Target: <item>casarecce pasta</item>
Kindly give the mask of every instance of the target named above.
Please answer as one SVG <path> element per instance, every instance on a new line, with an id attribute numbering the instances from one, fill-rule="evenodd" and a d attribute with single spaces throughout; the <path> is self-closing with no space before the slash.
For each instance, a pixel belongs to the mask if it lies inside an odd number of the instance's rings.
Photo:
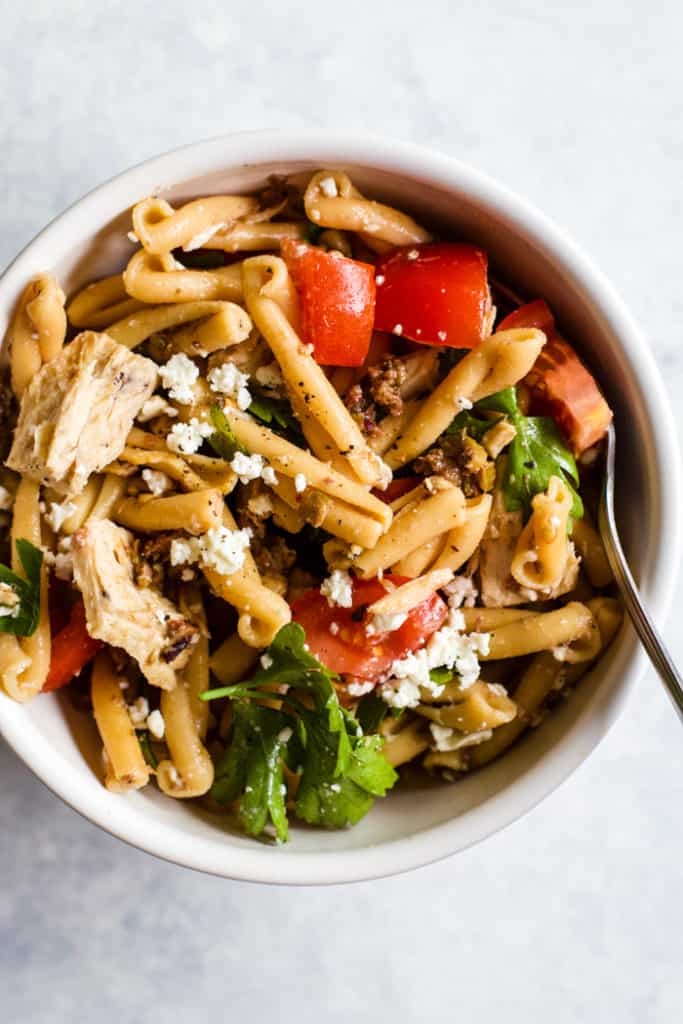
<path id="1" fill-rule="evenodd" d="M 6 519 L 6 565 L 0 568 L 0 677 L 7 696 L 20 702 L 62 688 L 93 716 L 102 742 L 102 782 L 115 793 L 156 785 L 167 797 L 203 801 L 206 811 L 234 816 L 248 834 L 287 839 L 289 816 L 329 828 L 353 824 L 394 786 L 404 765 L 416 765 L 451 782 L 502 754 L 592 667 L 618 631 L 621 615 L 604 552 L 582 496 L 595 454 L 612 416 L 595 382 L 558 330 L 543 300 L 498 311 L 508 300 L 489 287 L 486 252 L 463 241 L 435 241 L 442 231 L 361 192 L 343 170 L 334 168 L 268 181 L 259 194 L 200 196 L 176 205 L 156 196 L 144 198 L 132 210 L 129 240 L 137 247 L 124 267 L 68 297 L 49 271 L 27 282 L 8 328 L 8 420 L 0 506 Z M 573 381 L 581 381 L 581 416 L 575 415 Z"/>

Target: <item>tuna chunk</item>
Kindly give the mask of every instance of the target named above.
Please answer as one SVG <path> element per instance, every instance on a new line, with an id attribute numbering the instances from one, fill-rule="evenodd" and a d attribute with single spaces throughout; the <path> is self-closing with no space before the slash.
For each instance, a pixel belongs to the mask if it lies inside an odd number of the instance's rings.
<path id="1" fill-rule="evenodd" d="M 7 466 L 66 495 L 76 495 L 84 489 L 90 475 L 116 459 L 122 450 L 136 415 L 156 386 L 158 370 L 152 361 L 131 351 L 103 334 L 88 331 L 80 334 L 53 360 L 42 367 L 23 394 L 18 422 Z"/>
<path id="2" fill-rule="evenodd" d="M 75 533 L 72 545 L 75 581 L 84 599 L 88 632 L 94 637 L 124 650 L 137 661 L 148 682 L 163 689 L 172 689 L 176 683 L 176 671 L 184 667 L 189 659 L 198 631 L 166 597 L 150 587 L 142 589 L 135 585 L 133 577 L 133 538 L 129 532 L 106 519 L 91 521 Z"/>

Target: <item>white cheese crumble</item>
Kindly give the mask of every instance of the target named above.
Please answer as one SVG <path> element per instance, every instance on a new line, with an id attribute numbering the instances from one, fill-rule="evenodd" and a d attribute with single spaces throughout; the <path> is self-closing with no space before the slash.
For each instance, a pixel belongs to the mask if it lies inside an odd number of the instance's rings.
<path id="1" fill-rule="evenodd" d="M 431 722 L 429 727 L 434 741 L 434 748 L 441 752 L 451 752 L 469 746 L 477 745 L 492 737 L 492 729 L 485 729 L 467 734 L 458 732 L 451 728 L 442 726 Z"/>
<path id="2" fill-rule="evenodd" d="M 397 323 L 392 329 L 392 333 L 397 334 L 395 335 L 401 336 L 403 333 L 403 326 L 401 323 Z"/>
<path id="3" fill-rule="evenodd" d="M 385 702 L 394 707 L 416 707 L 420 702 L 420 690 L 424 689 L 437 698 L 443 691 L 443 685 L 435 684 L 430 677 L 430 670 L 444 667 L 457 673 L 462 689 L 471 686 L 479 677 L 479 663 L 477 655 L 487 655 L 489 648 L 490 634 L 476 632 L 464 634 L 465 623 L 461 612 L 451 608 L 447 623 L 431 636 L 425 647 L 393 663 L 389 674 L 391 678 L 382 685 L 380 692 Z"/>
<path id="4" fill-rule="evenodd" d="M 177 353 L 163 366 L 159 368 L 162 385 L 168 392 L 170 397 L 181 404 L 191 404 L 194 400 L 193 386 L 197 381 L 199 374 L 199 368 L 184 353 Z"/>
<path id="5" fill-rule="evenodd" d="M 200 422 L 196 417 L 192 417 L 188 423 L 182 423 L 174 424 L 166 439 L 167 446 L 170 451 L 183 454 L 193 454 L 201 447 L 203 440 L 214 432 L 213 427 L 208 422 Z"/>
<path id="6" fill-rule="evenodd" d="M 447 332 L 442 330 L 437 332 L 437 337 L 439 341 L 444 342 L 447 340 Z"/>
<path id="7" fill-rule="evenodd" d="M 325 196 L 329 198 L 333 198 L 338 196 L 338 190 L 336 182 L 334 178 L 330 176 L 328 176 L 320 180 L 319 185 L 320 189 Z"/>
<path id="8" fill-rule="evenodd" d="M 227 223 L 221 222 L 207 228 L 190 239 L 183 247 L 183 252 L 191 252 L 200 248 L 218 232 L 223 231 L 227 228 Z"/>
<path id="9" fill-rule="evenodd" d="M 349 608 L 352 606 L 352 580 L 348 572 L 344 570 L 333 570 L 332 574 L 321 584 L 320 591 L 321 595 L 326 597 L 328 606 L 332 607 L 337 606 Z"/>
<path id="10" fill-rule="evenodd" d="M 371 681 L 356 681 L 358 682 L 348 683 L 347 690 L 349 695 L 355 697 L 360 697 L 372 691 L 375 684 Z"/>
<path id="11" fill-rule="evenodd" d="M 222 526 L 210 529 L 203 536 L 173 539 L 170 549 L 170 561 L 173 566 L 189 563 L 200 562 L 204 567 L 211 568 L 225 576 L 233 574 L 244 566 L 245 554 L 250 544 L 251 532 L 249 528 L 234 531 Z"/>
<path id="12" fill-rule="evenodd" d="M 253 480 L 260 478 L 264 468 L 264 460 L 262 455 L 258 454 L 249 455 L 238 451 L 231 460 L 230 465 L 231 469 L 235 472 L 242 484 L 246 484 Z"/>
<path id="13" fill-rule="evenodd" d="M 14 501 L 14 498 L 8 489 L 0 485 L 0 511 L 7 511 L 11 509 Z"/>
<path id="14" fill-rule="evenodd" d="M 265 484 L 269 486 L 274 486 L 278 484 L 278 479 L 274 469 L 270 466 L 265 466 L 261 473 L 261 477 Z"/>
<path id="15" fill-rule="evenodd" d="M 284 380 L 281 371 L 277 362 L 273 362 L 257 368 L 253 375 L 259 384 L 268 389 L 273 391 L 278 390 L 284 387 Z"/>
<path id="16" fill-rule="evenodd" d="M 462 396 L 456 399 L 456 408 L 461 411 L 470 409 L 473 407 L 473 403 L 467 397 Z"/>
<path id="17" fill-rule="evenodd" d="M 127 237 L 129 241 L 133 244 L 138 244 L 139 240 L 138 235 L 133 231 L 131 230 L 127 232 Z"/>
<path id="18" fill-rule="evenodd" d="M 161 495 L 172 488 L 172 482 L 169 476 L 163 472 L 146 468 L 142 470 L 142 478 L 151 493 L 156 496 Z"/>
<path id="19" fill-rule="evenodd" d="M 332 621 L 329 626 L 329 630 L 332 635 L 335 636 L 339 634 L 340 628 L 339 624 L 335 621 Z"/>
<path id="20" fill-rule="evenodd" d="M 375 280 L 377 285 L 380 286 L 385 282 L 385 276 L 380 274 L 376 276 Z"/>
<path id="21" fill-rule="evenodd" d="M 140 422 L 145 423 L 163 414 L 172 418 L 178 415 L 177 410 L 167 402 L 163 396 L 155 395 L 145 401 L 137 415 L 136 419 Z"/>
<path id="22" fill-rule="evenodd" d="M 66 501 L 61 504 L 52 502 L 50 504 L 50 510 L 44 517 L 56 534 L 60 531 L 64 523 L 76 510 L 76 505 L 72 502 Z"/>
<path id="23" fill-rule="evenodd" d="M 406 255 L 407 259 L 412 261 L 418 259 L 419 255 L 419 251 L 416 249 L 411 249 Z"/>
<path id="24" fill-rule="evenodd" d="M 149 705 L 147 699 L 143 697 L 139 697 L 134 703 L 128 706 L 128 711 L 133 725 L 138 726 L 142 726 L 147 719 L 150 713 Z"/>
<path id="25" fill-rule="evenodd" d="M 54 562 L 54 569 L 56 577 L 65 581 L 70 581 L 73 576 L 73 556 L 71 550 L 73 536 L 67 536 L 59 539 L 58 544 L 58 550 Z"/>
<path id="26" fill-rule="evenodd" d="M 404 624 L 408 617 L 408 612 L 404 613 L 374 614 L 371 620 L 366 626 L 366 633 L 370 634 L 390 632 L 396 631 Z"/>
<path id="27" fill-rule="evenodd" d="M 266 652 L 261 656 L 260 661 L 261 665 L 264 670 L 267 670 L 272 667 L 273 663 L 273 659 L 271 655 Z"/>
<path id="28" fill-rule="evenodd" d="M 155 738 L 160 740 L 164 737 L 165 731 L 165 724 L 164 719 L 161 713 L 158 709 L 154 709 L 148 716 L 146 720 L 146 725 L 148 730 Z"/>
<path id="29" fill-rule="evenodd" d="M 465 575 L 454 577 L 452 581 L 443 588 L 445 592 L 449 595 L 448 603 L 450 607 L 456 609 L 462 607 L 474 607 L 478 596 L 478 591 L 471 578 Z"/>
<path id="30" fill-rule="evenodd" d="M 306 489 L 307 485 L 307 481 L 305 475 L 302 473 L 296 473 L 294 480 L 294 484 L 296 493 L 299 494 L 303 493 Z"/>
<path id="31" fill-rule="evenodd" d="M 0 617 L 15 618 L 20 614 L 20 598 L 13 588 L 8 583 L 0 582 Z"/>
<path id="32" fill-rule="evenodd" d="M 228 362 L 221 365 L 213 367 L 207 377 L 211 390 L 225 395 L 235 400 L 239 409 L 243 411 L 247 409 L 251 403 L 251 396 L 247 386 L 249 379 L 248 375 L 240 371 L 234 363 Z"/>

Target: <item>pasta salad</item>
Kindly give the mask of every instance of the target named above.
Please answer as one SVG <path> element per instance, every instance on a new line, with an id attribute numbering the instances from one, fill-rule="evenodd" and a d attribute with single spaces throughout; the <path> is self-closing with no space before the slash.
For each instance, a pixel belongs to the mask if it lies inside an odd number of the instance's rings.
<path id="1" fill-rule="evenodd" d="M 20 702 L 59 689 L 93 720 L 101 739 L 103 784 L 121 794 L 154 783 L 167 797 L 198 800 L 211 813 L 233 815 L 247 834 L 287 840 L 291 820 L 335 828 L 353 825 L 406 774 L 418 769 L 452 782 L 498 757 L 542 718 L 603 653 L 622 621 L 609 568 L 590 514 L 595 495 L 594 468 L 612 414 L 592 375 L 558 329 L 543 299 L 522 304 L 489 277 L 487 253 L 477 246 L 437 236 L 400 211 L 362 195 L 343 171 L 323 170 L 269 181 L 253 196 L 211 195 L 175 207 L 153 195 L 132 209 L 130 258 L 121 273 L 89 284 L 67 300 L 52 273 L 36 275 L 20 297 L 8 333 L 9 367 L 0 405 L 5 443 L 0 492 L 6 564 L 0 565 L 0 676 L 6 695 Z"/>

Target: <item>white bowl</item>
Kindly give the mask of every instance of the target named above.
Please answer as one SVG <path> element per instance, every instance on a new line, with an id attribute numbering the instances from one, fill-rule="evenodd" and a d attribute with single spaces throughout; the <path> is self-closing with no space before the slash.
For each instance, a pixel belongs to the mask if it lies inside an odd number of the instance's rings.
<path id="1" fill-rule="evenodd" d="M 0 337 L 21 289 L 34 272 L 53 269 L 68 294 L 87 281 L 119 270 L 133 249 L 126 238 L 131 204 L 157 190 L 173 202 L 208 193 L 252 190 L 270 174 L 322 167 L 343 167 L 362 190 L 486 247 L 499 274 L 529 297 L 546 297 L 569 335 L 595 369 L 615 411 L 619 443 L 619 493 L 624 541 L 643 595 L 657 619 L 668 607 L 679 557 L 679 469 L 671 410 L 647 343 L 608 282 L 561 232 L 529 205 L 458 161 L 395 140 L 267 132 L 232 135 L 182 148 L 134 167 L 93 191 L 56 219 L 29 244 L 0 279 Z M 593 750 L 616 717 L 647 663 L 630 628 L 624 628 L 608 653 L 567 702 L 501 760 L 456 785 L 427 784 L 419 789 L 397 789 L 353 829 L 335 832 L 294 827 L 289 845 L 272 847 L 231 831 L 189 806 L 149 790 L 121 797 L 105 791 L 95 772 L 100 753 L 91 722 L 55 695 L 20 706 L 0 694 L 0 727 L 7 741 L 38 777 L 73 808 L 114 835 L 169 861 L 226 877 L 276 883 L 314 884 L 369 879 L 410 869 L 460 851 L 514 821 L 554 790 Z"/>

